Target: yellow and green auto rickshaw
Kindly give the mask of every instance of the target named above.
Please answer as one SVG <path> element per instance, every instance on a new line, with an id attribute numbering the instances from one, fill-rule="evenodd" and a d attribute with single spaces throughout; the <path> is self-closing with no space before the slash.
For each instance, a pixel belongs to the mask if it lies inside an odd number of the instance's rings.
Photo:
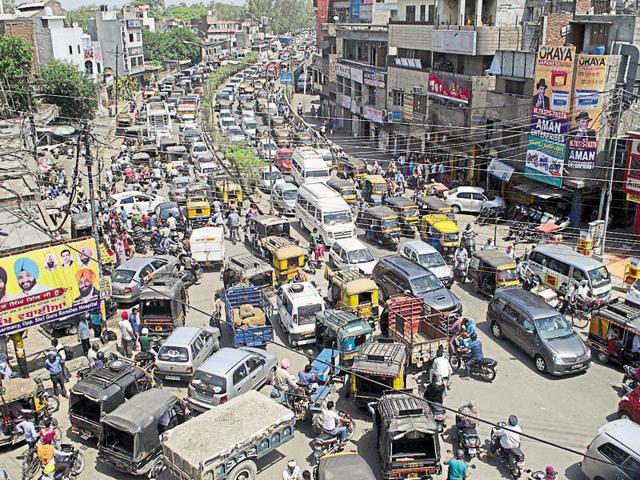
<path id="1" fill-rule="evenodd" d="M 186 205 L 187 221 L 194 227 L 202 226 L 208 223 L 211 216 L 211 210 L 209 202 L 206 196 L 198 195 L 188 197 Z"/>
<path id="2" fill-rule="evenodd" d="M 520 283 L 515 260 L 496 249 L 485 250 L 474 252 L 470 260 L 467 276 L 472 282 L 477 290 L 489 295 L 493 295 L 496 289 L 506 287 L 519 285 Z"/>
<path id="3" fill-rule="evenodd" d="M 228 207 L 239 206 L 243 200 L 243 192 L 240 184 L 225 179 L 216 181 L 215 186 L 215 198 Z"/>
<path id="4" fill-rule="evenodd" d="M 414 202 L 407 198 L 402 196 L 398 196 L 394 197 L 387 197 L 384 203 L 398 215 L 398 220 L 402 230 L 402 234 L 413 237 L 416 233 L 418 229 L 419 219 L 418 207 Z"/>
<path id="5" fill-rule="evenodd" d="M 456 248 L 459 246 L 461 238 L 460 232 L 455 222 L 445 214 L 429 214 L 423 216 L 420 226 L 420 234 L 422 239 L 426 242 L 430 244 L 435 248 L 447 259 L 452 262 Z"/>
<path id="6" fill-rule="evenodd" d="M 351 205 L 356 203 L 357 197 L 357 193 L 354 185 L 348 181 L 344 179 L 335 177 L 331 177 L 327 184 L 330 187 L 337 191 L 347 203 Z"/>
<path id="7" fill-rule="evenodd" d="M 390 247 L 395 250 L 398 245 L 401 232 L 401 228 L 398 219 L 398 215 L 388 207 L 384 206 L 374 206 L 360 212 L 358 218 L 358 227 L 364 230 L 368 239 Z"/>
<path id="8" fill-rule="evenodd" d="M 349 157 L 339 157 L 336 162 L 335 168 L 337 172 L 337 177 L 345 179 L 352 178 L 357 181 L 361 180 L 367 176 L 367 170 L 365 162 L 359 158 Z"/>
<path id="9" fill-rule="evenodd" d="M 327 268 L 325 277 L 329 281 L 327 297 L 328 303 L 334 308 L 349 311 L 361 318 L 368 321 L 373 326 L 378 321 L 380 312 L 378 303 L 379 295 L 379 290 L 377 284 L 366 275 L 359 271 L 346 269 L 333 271 Z"/>
<path id="10" fill-rule="evenodd" d="M 404 344 L 388 339 L 377 339 L 376 341 L 365 345 L 356 356 L 351 369 L 356 375 L 351 376 L 350 393 L 358 403 L 365 405 L 380 398 L 386 390 L 400 390 L 405 388 L 406 382 L 407 350 Z M 385 384 L 384 388 L 380 383 Z"/>
<path id="11" fill-rule="evenodd" d="M 262 240 L 262 246 L 271 254 L 272 263 L 278 284 L 282 285 L 296 280 L 296 277 L 301 274 L 305 266 L 306 259 L 305 258 L 306 252 L 289 238 L 275 236 L 267 237 Z"/>
<path id="12" fill-rule="evenodd" d="M 387 193 L 387 181 L 380 175 L 366 175 L 362 180 L 362 189 L 361 187 L 362 198 L 367 202 L 376 205 L 381 205 L 383 196 Z"/>

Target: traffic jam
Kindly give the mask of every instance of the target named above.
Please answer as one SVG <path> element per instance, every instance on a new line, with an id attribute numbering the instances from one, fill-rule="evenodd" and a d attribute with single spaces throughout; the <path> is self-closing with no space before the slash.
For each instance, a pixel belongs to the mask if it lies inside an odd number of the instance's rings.
<path id="1" fill-rule="evenodd" d="M 640 393 L 638 371 L 640 342 L 640 269 L 630 269 L 624 294 L 615 290 L 610 270 L 579 243 L 578 249 L 561 242 L 568 220 L 550 209 L 511 203 L 482 187 L 452 184 L 441 171 L 403 155 L 370 159 L 356 141 L 335 134 L 336 123 L 313 94 L 309 66 L 316 38 L 305 32 L 264 41 L 248 52 L 225 55 L 176 72 L 148 86 L 114 118 L 118 148 L 104 172 L 94 203 L 82 189 L 67 238 L 0 259 L 3 300 L 53 302 L 45 291 L 67 300 L 70 312 L 36 324 L 52 338 L 38 373 L 22 379 L 15 362 L 3 359 L 1 446 L 5 479 L 127 478 L 223 480 L 384 479 L 640 479 Z M 55 446 L 53 458 L 40 453 L 43 444 Z"/>

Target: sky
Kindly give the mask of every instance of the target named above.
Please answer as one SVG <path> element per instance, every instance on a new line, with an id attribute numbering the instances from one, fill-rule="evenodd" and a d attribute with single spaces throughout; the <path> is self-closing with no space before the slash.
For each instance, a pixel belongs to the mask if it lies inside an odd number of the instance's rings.
<path id="1" fill-rule="evenodd" d="M 86 5 L 94 4 L 95 5 L 105 4 L 111 6 L 121 6 L 129 1 L 125 0 L 59 0 L 64 8 L 68 10 L 74 9 Z M 165 4 L 168 5 L 177 4 L 183 1 L 188 5 L 198 2 L 200 0 L 165 0 Z M 244 5 L 244 0 L 224 0 L 219 3 L 225 3 L 241 5 Z M 31 0 L 24 1 L 22 0 L 17 0 L 16 4 L 26 3 Z"/>

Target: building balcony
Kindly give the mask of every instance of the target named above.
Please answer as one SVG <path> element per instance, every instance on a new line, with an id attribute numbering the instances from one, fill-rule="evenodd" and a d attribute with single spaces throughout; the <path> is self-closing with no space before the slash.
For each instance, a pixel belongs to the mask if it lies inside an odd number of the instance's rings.
<path id="1" fill-rule="evenodd" d="M 142 20 L 138 19 L 129 19 L 125 20 L 127 28 L 128 29 L 141 29 L 143 25 Z"/>
<path id="2" fill-rule="evenodd" d="M 386 42 L 388 38 L 388 25 L 377 25 L 364 23 L 358 24 L 359 23 L 351 24 L 342 23 L 336 25 L 336 36 L 343 39 L 360 40 L 372 42 Z"/>
<path id="3" fill-rule="evenodd" d="M 525 118 L 531 115 L 531 95 L 525 96 L 512 94 L 491 90 L 486 93 L 486 114 L 487 118 L 499 121 L 506 121 L 517 120 L 520 122 Z"/>
<path id="4" fill-rule="evenodd" d="M 496 50 L 518 50 L 520 45 L 522 35 L 520 27 L 476 26 L 466 26 L 444 25 L 435 26 L 422 23 L 392 22 L 389 26 L 389 46 L 409 49 L 466 55 L 494 55 Z"/>
<path id="5" fill-rule="evenodd" d="M 360 61 L 343 57 L 338 60 L 338 63 L 341 64 L 359 69 L 378 72 L 381 73 L 386 73 L 386 66 L 382 66 L 372 65 L 363 61 Z"/>
<path id="6" fill-rule="evenodd" d="M 428 69 L 424 68 L 421 69 L 411 68 L 404 66 L 399 66 L 390 60 L 389 63 L 387 81 L 389 90 L 399 90 L 410 93 L 417 87 L 422 87 L 426 90 L 428 83 Z"/>

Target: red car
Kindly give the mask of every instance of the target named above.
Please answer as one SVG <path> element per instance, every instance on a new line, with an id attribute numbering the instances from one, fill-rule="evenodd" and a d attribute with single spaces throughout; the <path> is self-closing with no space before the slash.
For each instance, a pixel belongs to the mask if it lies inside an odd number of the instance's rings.
<path id="1" fill-rule="evenodd" d="M 292 162 L 293 148 L 282 148 L 277 151 L 275 158 L 275 163 L 279 170 L 283 173 L 290 173 L 292 168 Z"/>
<path id="2" fill-rule="evenodd" d="M 624 395 L 618 405 L 618 418 L 627 418 L 637 423 L 640 423 L 640 387 L 637 387 L 636 389 Z"/>

